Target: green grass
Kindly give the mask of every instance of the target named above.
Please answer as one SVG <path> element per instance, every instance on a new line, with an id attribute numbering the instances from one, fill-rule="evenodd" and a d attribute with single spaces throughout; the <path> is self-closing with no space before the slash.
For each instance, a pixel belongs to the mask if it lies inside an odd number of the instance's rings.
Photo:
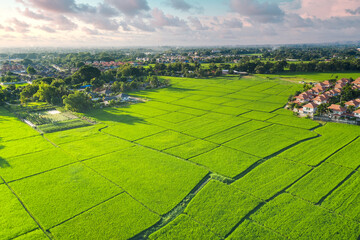
<path id="1" fill-rule="evenodd" d="M 133 144 L 124 140 L 104 134 L 100 134 L 85 138 L 85 139 L 73 142 L 65 143 L 58 146 L 62 149 L 69 154 L 78 160 L 82 160 L 91 158 L 109 153 L 131 147 Z"/>
<path id="2" fill-rule="evenodd" d="M 212 233 L 204 226 L 193 220 L 188 216 L 184 214 L 181 214 L 173 221 L 169 224 L 163 228 L 154 233 L 149 236 L 149 239 L 154 240 L 158 240 L 156 239 L 162 240 L 173 239 L 171 240 L 197 239 L 220 240 L 221 238 Z"/>
<path id="3" fill-rule="evenodd" d="M 4 142 L 0 142 L 0 158 L 6 159 L 12 157 L 20 156 L 26 154 L 43 150 L 50 148 L 54 147 L 53 146 L 41 136 L 36 136 L 34 137 L 26 138 L 12 141 Z"/>
<path id="4" fill-rule="evenodd" d="M 288 191 L 292 194 L 308 200 L 315 203 L 319 202 L 322 198 L 332 190 L 352 172 L 352 170 L 328 163 L 324 163 L 319 167 L 315 168 L 314 170 L 292 186 Z"/>
<path id="5" fill-rule="evenodd" d="M 318 82 L 333 79 L 337 76 L 340 78 L 351 78 L 355 79 L 359 77 L 360 73 L 358 72 L 345 72 L 325 73 L 311 73 L 295 72 L 297 73 L 293 73 L 273 74 L 257 74 L 256 76 L 272 78 L 280 78 L 296 82 L 300 81 L 313 82 Z"/>
<path id="6" fill-rule="evenodd" d="M 80 164 L 75 164 L 69 166 L 18 181 L 10 183 L 10 185 L 26 204 L 29 209 L 46 229 L 48 229 L 102 202 L 122 192 L 122 190 L 99 175 Z"/>
<path id="7" fill-rule="evenodd" d="M 159 119 L 173 123 L 177 123 L 180 122 L 194 118 L 194 116 L 189 114 L 177 112 L 173 112 L 171 113 L 166 114 L 156 117 Z"/>
<path id="8" fill-rule="evenodd" d="M 247 104 L 243 106 L 245 109 L 261 111 L 267 112 L 271 112 L 277 110 L 277 109 L 282 107 L 286 104 L 282 103 L 283 104 L 277 104 L 268 102 L 255 101 Z"/>
<path id="9" fill-rule="evenodd" d="M 117 124 L 103 129 L 102 132 L 106 133 L 126 139 L 132 141 L 152 135 L 161 132 L 165 130 L 165 128 L 149 124 L 143 123 L 136 123 L 131 126 L 130 126 L 126 124 Z"/>
<path id="10" fill-rule="evenodd" d="M 248 134 L 242 137 L 237 138 L 229 142 L 225 143 L 225 145 L 257 156 L 262 157 L 266 157 L 271 155 L 297 142 L 298 141 L 289 138 L 274 134 L 270 132 L 260 130 Z"/>
<path id="11" fill-rule="evenodd" d="M 301 162 L 302 163 L 310 165 L 315 166 L 317 165 L 339 149 L 351 142 L 354 138 L 354 136 L 342 133 L 341 131 L 336 134 L 331 134 L 312 139 L 305 142 L 301 143 L 294 147 L 285 151 L 278 156 L 292 160 Z"/>
<path id="12" fill-rule="evenodd" d="M 232 128 L 218 133 L 206 138 L 206 140 L 211 141 L 215 143 L 222 144 L 226 142 L 234 139 L 251 132 L 261 128 L 263 128 L 270 125 L 269 123 L 266 123 L 258 121 L 247 121 L 249 122 L 244 122 L 244 123 Z"/>
<path id="13" fill-rule="evenodd" d="M 162 132 L 136 141 L 138 144 L 150 147 L 155 149 L 162 150 L 176 146 L 195 140 L 195 138 L 176 132 L 168 130 L 169 131 Z"/>
<path id="14" fill-rule="evenodd" d="M 180 157 L 186 159 L 199 155 L 203 153 L 211 150 L 217 147 L 219 145 L 210 142 L 198 139 L 193 141 L 164 150 L 164 152 Z"/>
<path id="15" fill-rule="evenodd" d="M 253 214 L 250 218 L 259 223 L 291 239 L 358 239 L 360 229 L 359 224 L 338 215 L 320 207 L 287 194 L 281 194 L 273 200 L 266 204 Z"/>
<path id="16" fill-rule="evenodd" d="M 39 229 L 35 230 L 20 236 L 14 239 L 17 240 L 48 240 L 49 238 L 45 235 L 43 231 Z"/>
<path id="17" fill-rule="evenodd" d="M 205 138 L 213 135 L 226 130 L 234 127 L 248 121 L 249 120 L 244 118 L 238 117 L 232 117 L 228 119 L 223 121 L 219 121 L 215 122 L 215 124 L 211 123 L 209 124 L 205 124 L 194 129 L 183 131 L 186 134 L 188 134 L 198 138 Z"/>
<path id="18" fill-rule="evenodd" d="M 94 169 L 101 174 L 119 185 L 137 199 L 153 210 L 160 214 L 165 214 L 178 204 L 205 176 L 208 172 L 206 170 L 174 157 L 155 151 L 139 147 L 135 147 L 129 149 L 100 157 L 85 162 L 86 165 Z"/>
<path id="19" fill-rule="evenodd" d="M 268 199 L 284 189 L 291 184 L 308 172 L 311 168 L 307 166 L 275 157 L 271 159 L 266 161 L 232 184 L 233 186 L 250 193 L 264 200 Z"/>
<path id="20" fill-rule="evenodd" d="M 157 222 L 160 218 L 159 216 L 151 212 L 139 203 L 126 194 L 124 193 L 115 197 L 68 221 L 50 230 L 53 235 L 58 239 L 128 239 L 143 231 Z"/>
<path id="21" fill-rule="evenodd" d="M 360 174 L 357 172 L 353 175 L 340 186 L 330 195 L 325 199 L 321 206 L 332 210 L 340 214 L 345 215 L 353 219 L 359 223 L 360 217 L 360 207 L 359 203 L 360 199 L 360 191 L 359 187 L 360 181 Z"/>
<path id="22" fill-rule="evenodd" d="M 277 115 L 270 113 L 266 112 L 252 111 L 241 115 L 241 117 L 248 118 L 256 120 L 264 121 L 274 117 Z"/>
<path id="23" fill-rule="evenodd" d="M 81 140 L 88 137 L 92 137 L 100 134 L 99 129 L 106 127 L 106 125 L 102 124 L 97 124 L 92 126 L 67 130 L 51 133 L 50 133 L 43 135 L 51 141 L 57 144 L 62 144 L 75 141 Z"/>
<path id="24" fill-rule="evenodd" d="M 298 141 L 300 141 L 306 139 L 317 137 L 317 135 L 315 132 L 300 128 L 292 127 L 284 125 L 282 125 L 274 124 L 266 128 L 262 129 L 262 131 L 267 133 L 284 137 Z"/>
<path id="25" fill-rule="evenodd" d="M 211 151 L 205 153 L 199 156 L 188 159 L 191 161 L 203 165 L 207 167 L 213 171 L 221 174 L 228 177 L 232 178 L 238 175 L 242 172 L 249 168 L 252 164 L 256 163 L 260 158 L 247 154 L 243 152 L 222 146 Z"/>
<path id="26" fill-rule="evenodd" d="M 281 240 L 286 239 L 286 238 L 278 234 L 273 231 L 258 224 L 252 221 L 246 219 L 238 228 L 236 228 L 234 232 L 227 238 L 225 239 L 232 240 L 239 240 L 237 239 L 251 240 L 255 239 L 260 240 L 270 240 L 268 239 L 277 240 Z"/>
<path id="27" fill-rule="evenodd" d="M 358 168 L 360 165 L 360 157 L 358 154 L 360 151 L 360 139 L 358 139 L 351 143 L 329 158 L 325 161 L 328 162 L 333 163 L 342 166 L 354 169 Z"/>
<path id="28" fill-rule="evenodd" d="M 268 121 L 274 123 L 286 125 L 296 127 L 307 129 L 311 129 L 316 127 L 320 124 L 316 122 L 309 119 L 301 118 L 295 116 L 291 116 L 279 115 L 267 120 Z"/>
<path id="29" fill-rule="evenodd" d="M 51 147 L 47 150 L 28 154 L 16 157 L 4 159 L 1 161 L 0 159 L 0 174 L 7 182 L 22 178 L 36 174 L 46 171 L 68 164 L 78 161 L 63 152 L 63 151 L 55 147 Z"/>
<path id="30" fill-rule="evenodd" d="M 178 110 L 178 112 L 190 114 L 195 116 L 199 116 L 203 115 L 207 113 L 207 111 L 199 110 L 200 109 L 188 108 L 182 108 Z"/>
<path id="31" fill-rule="evenodd" d="M 194 197 L 185 210 L 185 213 L 192 217 L 196 221 L 201 223 L 208 227 L 212 231 L 222 237 L 225 237 L 237 223 L 259 204 L 261 201 L 240 191 L 233 187 L 216 181 L 211 181 Z"/>
<path id="32" fill-rule="evenodd" d="M 0 234 L 0 239 L 11 239 L 35 229 L 39 226 L 35 222 L 25 210 L 14 194 L 10 191 L 6 185 L 2 184 L 0 187 L 0 196 L 1 194 L 0 203 L 0 223 L 1 227 Z"/>

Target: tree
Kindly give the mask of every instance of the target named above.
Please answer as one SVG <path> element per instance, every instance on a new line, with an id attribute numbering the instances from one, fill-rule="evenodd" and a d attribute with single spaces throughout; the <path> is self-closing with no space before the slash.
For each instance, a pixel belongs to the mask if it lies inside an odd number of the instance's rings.
<path id="1" fill-rule="evenodd" d="M 85 65 L 81 67 L 80 68 L 80 69 L 72 75 L 72 84 L 80 84 L 86 82 L 90 82 L 91 79 L 100 77 L 101 73 L 101 72 L 98 68 L 90 66 L 91 65 Z"/>
<path id="2" fill-rule="evenodd" d="M 92 101 L 89 95 L 83 92 L 77 91 L 74 93 L 63 97 L 63 104 L 65 105 L 65 109 L 77 112 L 85 112 L 91 109 L 92 109 L 93 105 Z"/>
<path id="3" fill-rule="evenodd" d="M 33 75 L 36 74 L 36 69 L 35 71 L 34 67 L 30 66 L 27 67 L 27 72 L 29 75 Z"/>
<path id="4" fill-rule="evenodd" d="M 4 103 L 5 99 L 5 95 L 4 91 L 0 88 L 0 105 L 2 105 Z"/>

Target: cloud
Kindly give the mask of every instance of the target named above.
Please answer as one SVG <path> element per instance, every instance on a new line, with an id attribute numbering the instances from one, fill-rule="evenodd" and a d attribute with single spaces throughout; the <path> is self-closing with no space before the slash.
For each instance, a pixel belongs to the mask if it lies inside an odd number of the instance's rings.
<path id="1" fill-rule="evenodd" d="M 82 31 L 88 34 L 89 35 L 99 35 L 99 31 L 95 29 L 91 29 L 86 27 L 84 27 L 83 26 Z"/>
<path id="2" fill-rule="evenodd" d="M 153 18 L 151 22 L 154 27 L 161 28 L 167 26 L 176 27 L 187 26 L 186 22 L 175 16 L 171 15 L 165 15 L 163 11 L 157 8 L 154 8 L 151 13 Z"/>
<path id="3" fill-rule="evenodd" d="M 137 15 L 144 11 L 149 11 L 150 9 L 150 7 L 148 5 L 147 0 L 105 0 L 105 2 L 113 6 L 121 12 L 127 16 L 132 16 L 132 17 Z"/>
<path id="4" fill-rule="evenodd" d="M 55 33 L 56 31 L 56 30 L 48 26 L 38 26 L 38 28 L 46 32 L 51 33 Z"/>
<path id="5" fill-rule="evenodd" d="M 15 18 L 11 18 L 13 19 L 8 20 L 8 23 L 12 26 L 8 26 L 8 27 L 4 29 L 7 31 L 15 31 L 19 33 L 25 33 L 29 31 L 29 29 L 30 25 L 25 22 L 19 20 Z"/>
<path id="6" fill-rule="evenodd" d="M 183 11 L 189 11 L 192 7 L 192 6 L 183 0 L 169 0 L 169 2 L 170 6 L 174 8 L 175 9 Z"/>
<path id="7" fill-rule="evenodd" d="M 23 14 L 22 15 L 27 17 L 30 18 L 38 20 L 47 20 L 47 21 L 51 20 L 51 18 L 46 16 L 45 15 L 41 13 L 37 13 L 32 11 L 27 8 L 23 11 L 21 11 L 19 12 Z"/>
<path id="8" fill-rule="evenodd" d="M 57 15 L 52 22 L 58 30 L 64 30 L 62 31 L 69 30 L 74 30 L 78 28 L 78 25 L 76 24 L 72 21 L 66 17 L 61 15 Z"/>
<path id="9" fill-rule="evenodd" d="M 351 14 L 352 15 L 360 15 L 360 7 L 358 7 L 358 8 L 354 10 L 348 9 L 346 9 L 346 12 Z"/>
<path id="10" fill-rule="evenodd" d="M 195 28 L 195 30 L 201 31 L 210 29 L 208 27 L 203 25 L 197 17 L 188 17 L 188 19 L 190 23 L 191 26 Z"/>
<path id="11" fill-rule="evenodd" d="M 227 28 L 242 28 L 243 26 L 243 22 L 241 20 L 234 18 L 230 19 L 226 19 L 224 20 L 222 25 Z"/>
<path id="12" fill-rule="evenodd" d="M 267 23 L 272 22 L 270 23 L 282 22 L 285 15 L 285 13 L 281 10 L 277 4 L 273 3 L 264 2 L 260 2 L 256 0 L 230 0 L 230 6 L 232 10 L 238 13 L 243 16 L 249 17 L 253 21 L 263 23 Z"/>
<path id="13" fill-rule="evenodd" d="M 21 0 L 17 2 L 19 2 L 25 5 L 34 7 L 47 11 L 62 13 L 70 12 L 74 12 L 77 7 L 74 0 Z"/>
<path id="14" fill-rule="evenodd" d="M 308 18 L 303 18 L 297 14 L 287 14 L 286 17 L 286 21 L 289 26 L 289 27 L 294 28 L 302 28 L 313 27 L 314 25 L 314 23 L 312 19 Z"/>

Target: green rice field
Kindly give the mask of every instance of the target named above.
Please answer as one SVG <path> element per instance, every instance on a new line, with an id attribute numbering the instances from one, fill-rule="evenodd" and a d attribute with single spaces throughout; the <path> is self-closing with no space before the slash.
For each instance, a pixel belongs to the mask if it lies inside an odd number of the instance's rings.
<path id="1" fill-rule="evenodd" d="M 309 119 L 301 119 L 284 109 L 288 96 L 301 89 L 302 85 L 284 78 L 293 76 L 259 76 L 242 78 L 227 76 L 222 78 L 200 79 L 166 77 L 172 84 L 167 88 L 147 90 L 130 93 L 147 100 L 143 103 L 94 110 L 83 115 L 96 123 L 90 126 L 86 124 L 70 129 L 54 129 L 50 127 L 40 133 L 21 121 L 7 109 L 0 107 L 0 239 L 10 240 L 43 239 L 66 240 L 133 239 L 226 240 L 245 239 L 360 239 L 360 156 L 360 126 L 316 122 Z M 325 74 L 306 75 L 308 80 L 317 81 L 332 77 Z M 296 79 L 306 79 L 301 74 Z M 339 73 L 339 77 L 350 77 Z"/>

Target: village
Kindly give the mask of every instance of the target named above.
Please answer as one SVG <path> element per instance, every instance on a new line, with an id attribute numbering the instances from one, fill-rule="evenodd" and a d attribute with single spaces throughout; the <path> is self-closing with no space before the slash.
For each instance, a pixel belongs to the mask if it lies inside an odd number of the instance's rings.
<path id="1" fill-rule="evenodd" d="M 309 117 L 318 120 L 322 119 L 323 120 L 335 121 L 342 120 L 352 120 L 357 123 L 360 122 L 360 77 L 355 80 L 351 79 L 343 78 L 339 80 L 329 80 L 315 84 L 314 86 L 306 90 L 292 98 L 287 105 L 287 108 L 291 109 L 301 117 Z M 348 99 L 352 96 L 356 96 L 352 99 Z"/>

